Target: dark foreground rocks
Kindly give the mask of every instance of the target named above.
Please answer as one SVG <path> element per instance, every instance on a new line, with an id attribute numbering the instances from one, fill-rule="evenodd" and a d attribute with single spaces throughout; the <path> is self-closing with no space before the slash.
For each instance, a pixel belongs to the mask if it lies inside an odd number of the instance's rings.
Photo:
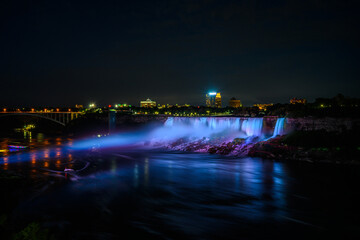
<path id="1" fill-rule="evenodd" d="M 192 141 L 189 139 L 180 139 L 169 144 L 166 147 L 173 150 L 208 153 L 239 157 L 243 157 L 247 156 L 254 157 L 258 157 L 280 161 L 304 161 L 314 163 L 358 164 L 360 164 L 360 145 L 357 132 L 346 132 L 338 133 L 322 131 L 299 131 L 283 136 L 279 136 L 262 141 L 256 138 L 248 139 L 236 138 L 232 140 L 228 140 L 220 138 L 214 139 L 204 138 L 200 140 Z"/>
<path id="2" fill-rule="evenodd" d="M 286 144 L 286 136 L 282 136 L 266 141 L 257 143 L 253 145 L 248 153 L 248 156 L 255 157 L 259 157 L 281 161 L 304 161 L 314 163 L 325 163 L 348 164 L 360 164 L 360 148 L 358 147 L 346 145 L 328 147 L 330 146 L 315 146 L 311 147 L 297 146 Z"/>

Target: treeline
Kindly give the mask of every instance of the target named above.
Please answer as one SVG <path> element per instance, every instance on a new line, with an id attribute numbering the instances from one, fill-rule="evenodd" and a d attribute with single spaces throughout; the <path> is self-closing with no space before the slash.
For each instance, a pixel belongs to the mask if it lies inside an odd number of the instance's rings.
<path id="1" fill-rule="evenodd" d="M 343 94 L 339 94 L 332 98 L 320 98 L 316 99 L 314 103 L 300 104 L 277 104 L 272 106 L 267 109 L 266 115 L 268 115 L 294 117 L 334 117 L 338 118 L 343 117 L 357 118 L 360 117 L 360 99 L 354 98 L 348 98 L 342 95 Z"/>

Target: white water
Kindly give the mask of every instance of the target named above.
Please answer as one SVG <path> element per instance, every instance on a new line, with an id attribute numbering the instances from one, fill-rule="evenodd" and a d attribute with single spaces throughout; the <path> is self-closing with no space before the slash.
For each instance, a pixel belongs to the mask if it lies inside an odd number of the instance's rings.
<path id="1" fill-rule="evenodd" d="M 263 128 L 263 118 L 251 118 L 219 117 L 169 117 L 163 125 L 159 127 L 142 129 L 138 131 L 112 135 L 105 138 L 97 139 L 92 139 L 78 142 L 74 144 L 73 148 L 80 149 L 84 149 L 94 145 L 104 147 L 110 147 L 136 145 L 140 146 L 146 143 L 165 144 L 182 139 L 189 143 L 199 140 L 214 140 L 222 142 L 232 141 L 236 138 L 246 139 L 246 143 L 255 142 L 265 140 L 270 137 L 283 134 L 284 130 L 284 118 L 277 119 L 273 134 L 269 136 L 268 132 L 266 137 Z"/>
<path id="2" fill-rule="evenodd" d="M 271 137 L 275 137 L 279 135 L 284 135 L 284 126 L 285 118 L 278 118 L 274 129 L 273 136 Z"/>
<path id="3" fill-rule="evenodd" d="M 204 138 L 221 137 L 227 139 L 241 138 L 258 137 L 262 137 L 263 135 L 262 129 L 263 125 L 263 118 L 255 118 L 243 119 L 230 117 L 228 118 L 206 117 L 195 118 L 177 117 L 169 117 L 162 128 L 156 129 L 152 135 L 156 140 L 175 140 L 181 138 L 189 138 L 190 140 L 194 140 Z"/>
<path id="4" fill-rule="evenodd" d="M 262 134 L 263 120 L 262 118 L 251 118 L 249 119 L 243 120 L 241 128 L 241 130 L 245 132 L 248 137 L 259 136 L 263 135 Z"/>

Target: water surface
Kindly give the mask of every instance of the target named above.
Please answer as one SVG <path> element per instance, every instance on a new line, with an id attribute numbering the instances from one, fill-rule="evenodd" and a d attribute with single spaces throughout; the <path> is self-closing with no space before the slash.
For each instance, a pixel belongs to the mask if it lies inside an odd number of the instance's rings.
<path id="1" fill-rule="evenodd" d="M 1 211 L 9 215 L 9 222 L 20 230 L 30 222 L 39 222 L 59 239 L 112 239 L 125 238 L 126 234 L 145 239 L 296 239 L 312 237 L 357 236 L 359 232 L 358 204 L 360 199 L 358 188 L 359 168 L 355 167 L 332 165 L 316 165 L 304 163 L 287 163 L 251 158 L 238 159 L 215 155 L 143 150 L 136 149 L 128 150 L 120 149 L 73 151 L 65 146 L 72 145 L 72 140 L 65 138 L 45 139 L 28 151 L 16 153 L 7 153 L 1 157 L 0 173 L 10 173 L 18 176 L 27 184 L 11 183 L 4 188 L 7 197 L 1 200 Z M 10 139 L 2 139 L 1 144 L 5 144 Z M 65 167 L 74 171 L 64 172 Z"/>

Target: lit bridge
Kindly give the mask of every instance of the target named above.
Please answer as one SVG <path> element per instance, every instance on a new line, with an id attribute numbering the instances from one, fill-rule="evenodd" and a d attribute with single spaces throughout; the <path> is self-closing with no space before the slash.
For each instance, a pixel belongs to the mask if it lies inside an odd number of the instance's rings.
<path id="1" fill-rule="evenodd" d="M 79 117 L 84 113 L 80 112 L 74 112 L 70 111 L 66 112 L 57 112 L 59 111 L 53 112 L 44 112 L 24 111 L 8 111 L 4 112 L 0 112 L 0 117 L 13 116 L 30 116 L 37 117 L 49 120 L 65 126 L 71 121 Z"/>

